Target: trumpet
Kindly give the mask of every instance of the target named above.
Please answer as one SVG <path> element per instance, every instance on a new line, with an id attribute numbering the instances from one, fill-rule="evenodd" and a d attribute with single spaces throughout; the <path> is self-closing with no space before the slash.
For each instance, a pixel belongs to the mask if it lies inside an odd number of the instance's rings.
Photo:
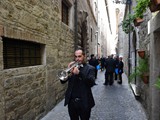
<path id="1" fill-rule="evenodd" d="M 70 66 L 72 67 L 62 70 L 61 69 L 58 73 L 58 76 L 61 81 L 66 81 L 67 80 L 69 75 L 71 75 L 71 71 L 70 73 L 71 69 L 73 69 L 75 67 L 79 68 L 80 66 L 81 65 L 77 62 L 75 62 Z"/>

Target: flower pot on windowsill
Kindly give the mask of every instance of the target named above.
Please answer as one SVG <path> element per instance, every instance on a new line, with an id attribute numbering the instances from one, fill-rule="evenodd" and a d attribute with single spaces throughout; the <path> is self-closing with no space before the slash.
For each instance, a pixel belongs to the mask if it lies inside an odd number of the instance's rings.
<path id="1" fill-rule="evenodd" d="M 145 51 L 144 50 L 140 50 L 139 49 L 138 54 L 143 60 L 145 56 Z"/>
<path id="2" fill-rule="evenodd" d="M 142 75 L 142 79 L 145 84 L 148 84 L 149 82 L 149 74 L 147 73 Z"/>
<path id="3" fill-rule="evenodd" d="M 155 1 L 153 2 L 157 5 L 160 4 L 160 0 L 152 0 L 150 1 Z"/>
<path id="4" fill-rule="evenodd" d="M 149 5 L 149 8 L 151 12 L 154 12 L 160 10 L 160 3 L 158 4 L 157 4 L 152 0 Z M 159 1 L 160 1 L 160 0 L 159 0 Z"/>
<path id="5" fill-rule="evenodd" d="M 134 25 L 136 26 L 140 26 L 140 24 L 144 21 L 143 18 L 136 18 L 134 21 Z"/>

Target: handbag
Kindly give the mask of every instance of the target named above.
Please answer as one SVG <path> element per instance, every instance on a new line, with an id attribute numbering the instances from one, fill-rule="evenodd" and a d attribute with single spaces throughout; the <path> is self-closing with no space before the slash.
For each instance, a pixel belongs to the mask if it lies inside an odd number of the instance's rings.
<path id="1" fill-rule="evenodd" d="M 102 66 L 98 65 L 96 67 L 97 70 L 101 69 L 101 67 Z"/>
<path id="2" fill-rule="evenodd" d="M 119 72 L 118 68 L 115 68 L 115 72 L 118 76 Z"/>

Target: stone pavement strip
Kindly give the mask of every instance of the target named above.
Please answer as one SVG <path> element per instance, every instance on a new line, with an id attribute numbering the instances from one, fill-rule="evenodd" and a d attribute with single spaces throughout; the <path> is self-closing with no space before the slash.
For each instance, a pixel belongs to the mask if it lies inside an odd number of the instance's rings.
<path id="1" fill-rule="evenodd" d="M 104 72 L 99 71 L 98 74 L 98 78 L 96 81 L 97 85 L 92 88 L 92 90 L 95 101 L 96 104 L 92 110 L 91 116 L 90 120 L 147 120 L 144 110 L 141 105 L 135 98 L 128 84 L 128 79 L 126 75 L 124 73 L 123 76 L 123 81 L 122 85 L 117 84 L 117 81 L 114 81 L 114 84 L 111 86 L 105 86 L 103 85 L 104 81 Z M 67 107 L 64 107 L 64 100 L 62 100 L 59 104 L 55 106 L 55 108 L 50 111 L 46 116 L 41 119 L 42 120 L 70 120 L 68 114 Z"/>

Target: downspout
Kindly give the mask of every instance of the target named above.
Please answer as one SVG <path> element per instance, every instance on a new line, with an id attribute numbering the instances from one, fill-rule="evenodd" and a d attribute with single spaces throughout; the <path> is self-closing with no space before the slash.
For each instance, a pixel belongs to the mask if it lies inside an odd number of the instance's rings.
<path id="1" fill-rule="evenodd" d="M 76 51 L 78 44 L 77 38 L 78 34 L 78 29 L 77 22 L 78 24 L 77 20 L 78 21 L 77 8 L 77 0 L 75 0 L 75 1 L 74 5 L 75 3 L 74 8 L 74 12 L 75 10 L 74 15 L 74 26 L 75 30 L 74 41 L 74 48 Z"/>
<path id="2" fill-rule="evenodd" d="M 128 42 L 129 40 L 128 45 L 128 78 L 130 75 L 130 63 L 131 65 L 130 61 L 131 63 L 130 58 L 131 60 L 130 55 L 130 40 L 131 42 L 130 38 L 131 36 L 130 29 L 131 25 L 130 27 L 131 23 L 129 23 L 129 31 L 128 38 L 129 38 Z M 129 5 L 129 14 L 131 14 L 131 0 L 127 0 L 127 4 Z"/>
<path id="3" fill-rule="evenodd" d="M 135 68 L 137 67 L 137 36 L 135 39 Z M 135 85 L 137 81 L 136 76 L 135 75 Z M 135 70 L 135 74 L 137 72 L 136 69 Z"/>

